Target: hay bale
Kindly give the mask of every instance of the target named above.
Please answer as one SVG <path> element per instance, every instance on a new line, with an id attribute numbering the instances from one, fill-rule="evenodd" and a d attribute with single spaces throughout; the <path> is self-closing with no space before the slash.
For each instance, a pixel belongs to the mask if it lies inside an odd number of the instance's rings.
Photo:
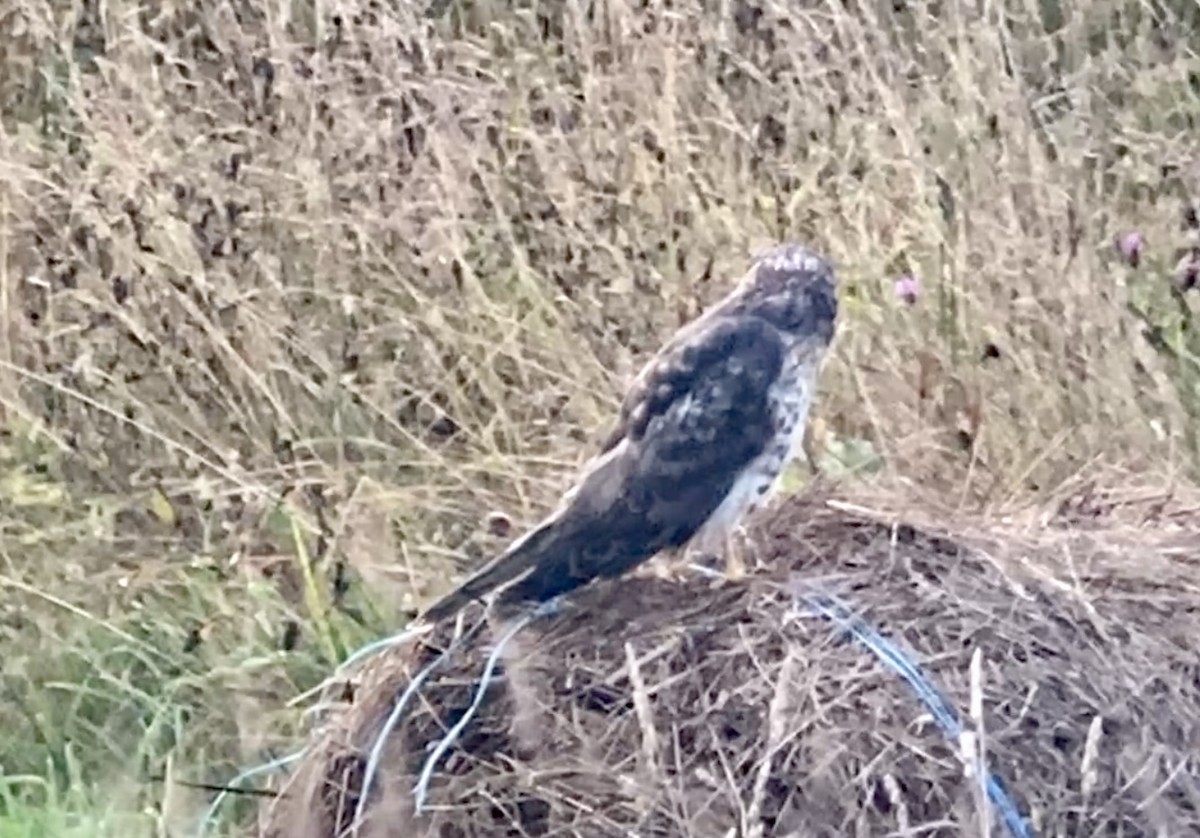
<path id="1" fill-rule="evenodd" d="M 505 676 L 490 687 L 479 714 L 437 768 L 426 812 L 415 815 L 410 791 L 429 749 L 468 705 L 496 629 L 488 627 L 427 682 L 390 739 L 370 798 L 364 836 L 639 835 L 951 836 L 981 834 L 977 786 L 967 780 L 955 744 L 946 740 L 910 687 L 827 620 L 797 606 L 786 585 L 795 577 L 851 602 L 875 628 L 907 650 L 968 722 L 971 653 L 981 650 L 987 759 L 1039 836 L 1200 834 L 1200 535 L 1195 512 L 1164 503 L 1117 504 L 1094 494 L 1062 507 L 1049 523 L 1033 513 L 1004 521 L 939 523 L 937 515 L 898 515 L 837 504 L 817 495 L 792 499 L 752 534 L 760 569 L 741 584 L 717 583 L 695 576 L 675 581 L 646 576 L 595 586 L 558 614 L 525 629 L 504 659 Z M 352 818 L 366 754 L 407 679 L 449 640 L 450 626 L 379 659 L 265 814 L 259 834 L 275 838 L 333 838 Z"/>

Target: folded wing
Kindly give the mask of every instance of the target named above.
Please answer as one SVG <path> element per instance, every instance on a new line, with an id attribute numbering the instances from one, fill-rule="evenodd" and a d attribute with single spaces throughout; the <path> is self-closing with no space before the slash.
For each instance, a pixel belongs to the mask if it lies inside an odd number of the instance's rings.
<path id="1" fill-rule="evenodd" d="M 623 403 L 619 422 L 597 458 L 554 513 L 424 613 L 423 618 L 433 622 L 502 586 L 501 604 L 544 601 L 573 590 L 597 578 L 619 576 L 663 550 L 684 545 L 720 505 L 746 467 L 768 446 L 776 432 L 771 392 L 784 360 L 784 343 L 774 327 L 756 316 L 734 316 L 710 319 L 680 342 L 674 342 L 649 364 Z"/>

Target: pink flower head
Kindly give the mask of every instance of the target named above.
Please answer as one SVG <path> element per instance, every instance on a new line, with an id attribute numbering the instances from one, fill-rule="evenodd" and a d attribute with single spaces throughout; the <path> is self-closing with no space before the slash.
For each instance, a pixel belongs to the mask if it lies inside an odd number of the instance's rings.
<path id="1" fill-rule="evenodd" d="M 914 277 L 910 275 L 905 275 L 894 282 L 894 293 L 897 299 L 911 306 L 916 303 L 921 291 L 919 281 Z"/>
<path id="2" fill-rule="evenodd" d="M 1130 266 L 1135 268 L 1139 265 L 1141 257 L 1146 245 L 1144 238 L 1139 231 L 1130 231 L 1116 236 L 1115 245 L 1116 249 L 1120 255 Z"/>

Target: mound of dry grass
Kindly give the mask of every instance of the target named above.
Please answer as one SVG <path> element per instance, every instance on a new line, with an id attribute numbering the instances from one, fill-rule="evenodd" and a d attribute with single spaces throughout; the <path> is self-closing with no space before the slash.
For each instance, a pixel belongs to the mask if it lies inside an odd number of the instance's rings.
<path id="1" fill-rule="evenodd" d="M 17 775 L 52 771 L 55 786 L 100 784 L 108 801 L 117 764 L 141 796 L 148 766 L 183 766 L 188 777 L 219 778 L 293 740 L 299 721 L 288 705 L 366 638 L 384 635 L 465 567 L 501 546 L 483 522 L 497 509 L 519 526 L 544 514 L 612 412 L 629 373 L 679 324 L 722 293 L 759 245 L 800 238 L 832 257 L 842 278 L 844 319 L 816 408 L 812 450 L 829 470 L 883 469 L 976 503 L 1046 491 L 1093 459 L 1116 460 L 1170 475 L 1200 469 L 1200 295 L 1170 281 L 1179 256 L 1195 245 L 1200 113 L 1197 6 L 1189 0 L 1008 3 L 566 0 L 302 3 L 16 0 L 0 6 L 0 636 L 5 655 L 0 762 Z M 173 803 L 150 795 L 129 808 L 166 822 Z M 910 273 L 923 289 L 911 306 L 895 298 L 893 282 Z M 1132 230 L 1145 245 L 1119 254 L 1113 238 Z"/>
<path id="2" fill-rule="evenodd" d="M 1133 500 L 1078 493 L 1048 516 L 1032 512 L 989 521 L 891 514 L 876 497 L 871 510 L 814 494 L 793 498 L 753 534 L 760 570 L 744 583 L 633 578 L 590 588 L 559 614 L 522 632 L 480 709 L 435 774 L 426 812 L 415 815 L 410 791 L 430 748 L 466 709 L 494 633 L 488 629 L 424 684 L 384 751 L 362 835 L 793 835 L 980 835 L 978 787 L 965 778 L 957 743 L 947 742 L 909 686 L 788 592 L 798 581 L 844 598 L 916 659 L 970 726 L 970 659 L 981 653 L 982 728 L 987 760 L 1040 835 L 1183 835 L 1200 828 L 1200 783 L 1195 762 L 1200 739 L 1200 674 L 1193 643 L 1200 626 L 1200 537 L 1191 524 L 1198 507 L 1161 495 Z M 364 758 L 398 695 L 453 631 L 445 625 L 418 645 L 393 651 L 370 667 L 269 810 L 257 835 L 320 838 L 342 835 L 358 802 Z"/>

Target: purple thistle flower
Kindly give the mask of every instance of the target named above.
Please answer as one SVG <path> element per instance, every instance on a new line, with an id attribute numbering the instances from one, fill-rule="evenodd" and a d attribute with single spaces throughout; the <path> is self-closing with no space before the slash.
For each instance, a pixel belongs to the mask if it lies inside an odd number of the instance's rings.
<path id="1" fill-rule="evenodd" d="M 909 305 L 914 305 L 917 301 L 921 292 L 920 283 L 916 278 L 910 275 L 905 275 L 894 282 L 894 293 L 897 299 Z"/>
<path id="2" fill-rule="evenodd" d="M 1137 231 L 1130 231 L 1117 236 L 1115 240 L 1115 247 L 1122 258 L 1132 267 L 1137 268 L 1146 245 L 1145 240 L 1141 233 Z"/>

